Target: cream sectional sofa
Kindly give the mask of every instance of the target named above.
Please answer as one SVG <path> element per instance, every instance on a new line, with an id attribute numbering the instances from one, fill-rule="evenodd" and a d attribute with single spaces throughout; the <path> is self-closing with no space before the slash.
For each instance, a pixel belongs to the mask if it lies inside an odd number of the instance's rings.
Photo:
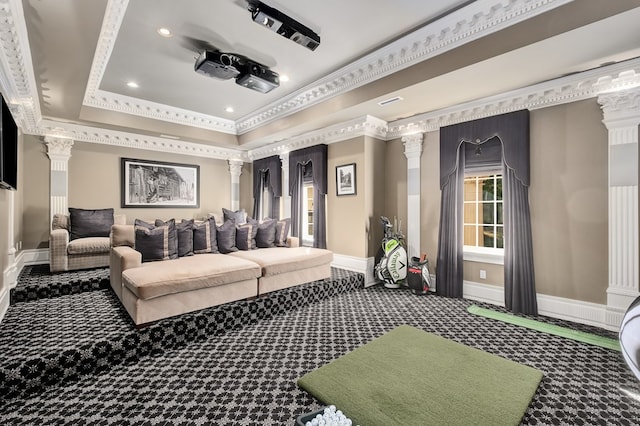
<path id="1" fill-rule="evenodd" d="M 137 326 L 165 318 L 233 301 L 256 297 L 269 292 L 313 281 L 330 277 L 333 253 L 327 250 L 304 247 L 299 247 L 297 238 L 288 238 L 288 247 L 262 248 L 225 254 L 206 253 L 166 260 L 142 262 L 142 254 L 134 249 L 135 233 L 133 225 L 113 225 L 111 234 L 110 275 L 111 287 Z"/>

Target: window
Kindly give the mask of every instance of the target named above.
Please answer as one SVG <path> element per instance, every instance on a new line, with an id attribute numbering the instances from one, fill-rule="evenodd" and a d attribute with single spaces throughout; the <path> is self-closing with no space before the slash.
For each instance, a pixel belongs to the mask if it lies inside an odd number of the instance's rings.
<path id="1" fill-rule="evenodd" d="M 504 246 L 503 199 L 502 180 L 502 174 L 491 174 L 493 175 L 473 176 L 465 177 L 464 184 L 464 242 L 465 260 L 491 261 L 485 258 L 479 259 L 467 255 L 467 253 L 484 254 L 502 257 Z"/>
<path id="2" fill-rule="evenodd" d="M 313 204 L 314 192 L 313 181 L 304 182 L 303 188 L 302 205 L 303 206 L 302 213 L 302 237 L 303 245 L 308 246 L 306 245 L 312 246 L 314 237 L 313 226 L 314 226 L 313 209 Z"/>
<path id="3" fill-rule="evenodd" d="M 272 213 L 272 208 L 271 204 L 272 196 L 270 188 L 268 184 L 267 177 L 268 176 L 266 173 L 262 175 L 260 185 L 260 197 L 258 201 L 257 213 L 255 215 L 257 219 L 271 217 Z"/>

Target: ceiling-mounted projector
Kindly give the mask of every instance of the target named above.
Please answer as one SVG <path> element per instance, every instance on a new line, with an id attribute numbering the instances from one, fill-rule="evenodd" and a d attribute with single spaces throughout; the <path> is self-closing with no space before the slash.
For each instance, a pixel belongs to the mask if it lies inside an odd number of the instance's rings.
<path id="1" fill-rule="evenodd" d="M 196 59 L 194 67 L 195 71 L 201 74 L 212 77 L 225 80 L 237 77 L 240 72 L 237 67 L 237 61 L 234 55 L 217 51 L 212 51 L 204 50 Z"/>
<path id="2" fill-rule="evenodd" d="M 279 75 L 263 65 L 250 61 L 246 61 L 239 76 L 236 79 L 236 83 L 243 86 L 263 93 L 267 93 L 276 88 L 279 87 Z"/>
<path id="3" fill-rule="evenodd" d="M 236 54 L 205 50 L 196 59 L 194 66 L 195 72 L 211 77 L 223 80 L 228 80 L 234 78 L 237 84 L 262 93 L 267 93 L 279 86 L 279 75 L 267 67 L 242 56 Z"/>
<path id="4" fill-rule="evenodd" d="M 320 39 L 319 35 L 309 28 L 280 11 L 261 2 L 256 0 L 248 0 L 248 8 L 252 15 L 253 21 L 264 26 L 286 38 L 287 38 L 313 51 L 320 45 Z"/>

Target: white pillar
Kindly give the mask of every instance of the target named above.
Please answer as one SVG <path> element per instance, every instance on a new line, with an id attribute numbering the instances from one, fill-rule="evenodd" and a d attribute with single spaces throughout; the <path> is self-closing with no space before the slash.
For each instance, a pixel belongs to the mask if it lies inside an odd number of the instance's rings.
<path id="1" fill-rule="evenodd" d="M 16 249 L 14 221 L 15 217 L 15 191 L 7 191 L 8 195 L 8 221 L 7 244 L 8 249 L 7 254 L 7 267 L 4 272 L 4 276 L 5 288 L 12 289 L 17 285 L 17 266 L 15 262 Z"/>
<path id="2" fill-rule="evenodd" d="M 640 88 L 603 94 L 598 97 L 604 116 L 603 122 L 608 130 L 609 156 L 608 164 L 609 176 L 609 197 L 608 258 L 609 276 L 607 294 L 607 324 L 619 327 L 623 314 L 631 303 L 639 294 L 639 262 L 638 191 L 638 139 L 640 120 Z"/>
<path id="3" fill-rule="evenodd" d="M 420 225 L 421 221 L 420 214 L 420 159 L 422 151 L 423 133 L 401 137 L 405 147 L 404 153 L 407 159 L 407 250 L 409 258 L 420 255 Z"/>
<path id="4" fill-rule="evenodd" d="M 239 160 L 229 160 L 229 170 L 231 177 L 231 204 L 230 209 L 235 211 L 239 209 L 240 195 L 240 176 L 242 172 L 243 161 Z"/>
<path id="5" fill-rule="evenodd" d="M 289 152 L 284 154 L 280 154 L 280 158 L 282 165 L 281 169 L 282 171 L 282 188 L 283 206 L 283 210 L 281 213 L 281 218 L 291 218 L 291 197 L 289 194 Z"/>
<path id="6" fill-rule="evenodd" d="M 47 147 L 47 154 L 50 160 L 50 218 L 49 222 L 50 226 L 54 214 L 68 214 L 68 162 L 71 155 L 71 149 L 74 142 L 70 139 L 61 137 L 45 136 L 44 140 Z"/>

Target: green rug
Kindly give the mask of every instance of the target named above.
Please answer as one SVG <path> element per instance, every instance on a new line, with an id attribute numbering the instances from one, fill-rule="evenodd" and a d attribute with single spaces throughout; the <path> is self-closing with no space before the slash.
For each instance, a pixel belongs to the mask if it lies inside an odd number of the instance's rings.
<path id="1" fill-rule="evenodd" d="M 596 335 L 576 330 L 517 316 L 512 314 L 504 313 L 482 308 L 476 305 L 472 305 L 466 310 L 473 314 L 509 323 L 538 331 L 570 339 L 605 348 L 620 351 L 620 347 L 618 339 L 614 339 Z"/>
<path id="2" fill-rule="evenodd" d="M 420 425 L 518 425 L 536 391 L 543 374 L 535 369 L 440 337 L 409 326 L 403 325 L 299 379 L 297 384 L 323 403 L 335 405 L 357 424 L 363 426 Z"/>

